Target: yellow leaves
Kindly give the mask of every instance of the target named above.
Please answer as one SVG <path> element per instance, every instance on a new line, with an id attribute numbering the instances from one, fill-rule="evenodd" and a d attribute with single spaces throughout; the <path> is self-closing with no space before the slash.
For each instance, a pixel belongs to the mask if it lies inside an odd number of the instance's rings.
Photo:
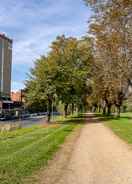
<path id="1" fill-rule="evenodd" d="M 113 19 L 113 21 L 118 18 L 118 17 L 122 15 L 122 11 L 121 13 L 118 9 L 113 9 L 111 12 L 111 22 Z"/>
<path id="2" fill-rule="evenodd" d="M 99 33 L 104 31 L 104 26 L 100 24 L 96 23 L 92 23 L 90 26 L 90 29 L 91 33 L 96 33 L 94 34 Z"/>
<path id="3" fill-rule="evenodd" d="M 122 3 L 124 7 L 128 7 L 128 6 L 132 7 L 132 0 L 122 0 L 122 2 L 120 3 Z"/>

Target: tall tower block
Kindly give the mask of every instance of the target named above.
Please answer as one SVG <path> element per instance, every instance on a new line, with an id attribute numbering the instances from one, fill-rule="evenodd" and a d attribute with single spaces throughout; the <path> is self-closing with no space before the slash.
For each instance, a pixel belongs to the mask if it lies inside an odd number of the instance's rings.
<path id="1" fill-rule="evenodd" d="M 0 97 L 8 97 L 10 96 L 11 88 L 11 74 L 12 58 L 12 40 L 8 38 L 3 34 L 0 34 Z"/>

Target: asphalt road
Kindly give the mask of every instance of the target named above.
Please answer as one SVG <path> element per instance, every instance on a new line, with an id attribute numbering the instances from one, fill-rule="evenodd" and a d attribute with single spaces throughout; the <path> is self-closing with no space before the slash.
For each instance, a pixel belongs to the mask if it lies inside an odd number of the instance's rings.
<path id="1" fill-rule="evenodd" d="M 28 127 L 32 125 L 45 123 L 46 121 L 46 116 L 36 116 L 34 117 L 30 117 L 22 120 L 18 120 L 4 121 L 0 121 L 0 124 L 4 124 L 15 123 L 20 123 L 22 127 Z"/>

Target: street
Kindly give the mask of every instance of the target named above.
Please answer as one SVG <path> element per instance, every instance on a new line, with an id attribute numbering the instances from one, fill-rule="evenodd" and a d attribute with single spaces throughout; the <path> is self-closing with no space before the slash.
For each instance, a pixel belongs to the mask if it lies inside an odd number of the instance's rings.
<path id="1" fill-rule="evenodd" d="M 46 116 L 34 116 L 36 117 L 31 117 L 24 119 L 20 120 L 16 120 L 4 121 L 0 121 L 0 124 L 9 124 L 12 123 L 10 124 L 15 123 L 20 123 L 21 127 L 28 127 L 32 125 L 42 124 L 42 123 L 46 122 Z"/>

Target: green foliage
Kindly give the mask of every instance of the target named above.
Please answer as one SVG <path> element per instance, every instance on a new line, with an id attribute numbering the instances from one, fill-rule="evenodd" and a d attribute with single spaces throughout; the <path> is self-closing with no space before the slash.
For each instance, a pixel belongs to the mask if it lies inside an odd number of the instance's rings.
<path id="1" fill-rule="evenodd" d="M 51 58 L 53 58 L 53 60 L 57 62 L 57 66 L 56 86 L 56 92 L 59 99 L 64 103 L 68 103 L 68 104 L 72 103 L 76 103 L 82 96 L 83 93 L 84 95 L 84 88 L 86 88 L 86 82 L 89 71 L 89 65 L 90 59 L 89 61 L 90 56 L 89 52 L 90 44 L 88 46 L 85 40 L 78 40 L 74 38 L 65 38 L 65 36 L 62 36 L 57 38 L 55 42 L 52 43 L 52 50 L 50 54 Z"/>
<path id="2" fill-rule="evenodd" d="M 57 37 L 55 41 L 51 45 L 51 50 L 46 57 L 43 56 L 35 62 L 35 67 L 30 71 L 29 79 L 26 83 L 26 95 L 27 105 L 31 104 L 42 103 L 48 106 L 48 110 L 50 113 L 53 101 L 60 101 L 64 104 L 71 104 L 83 104 L 85 100 L 85 96 L 87 95 L 87 80 L 89 72 L 89 67 L 92 57 L 90 39 L 84 37 L 82 40 L 78 40 L 75 38 L 67 38 L 63 35 L 64 36 Z"/>

